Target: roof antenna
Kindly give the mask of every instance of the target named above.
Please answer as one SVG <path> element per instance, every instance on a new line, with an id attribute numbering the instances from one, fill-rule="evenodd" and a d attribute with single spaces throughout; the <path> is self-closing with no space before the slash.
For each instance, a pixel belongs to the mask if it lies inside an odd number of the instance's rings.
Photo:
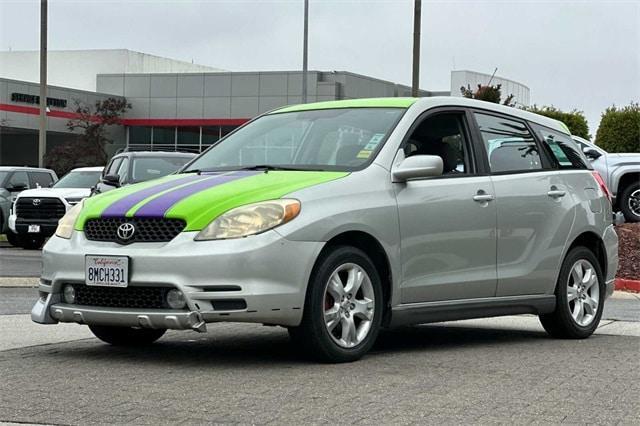
<path id="1" fill-rule="evenodd" d="M 497 67 L 496 67 L 487 85 L 487 86 L 491 86 L 490 85 L 498 69 Z"/>

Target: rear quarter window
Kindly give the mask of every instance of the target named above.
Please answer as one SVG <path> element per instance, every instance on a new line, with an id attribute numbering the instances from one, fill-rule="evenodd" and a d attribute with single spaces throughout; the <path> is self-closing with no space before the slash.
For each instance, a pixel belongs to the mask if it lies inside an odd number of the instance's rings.
<path id="1" fill-rule="evenodd" d="M 560 169 L 589 169 L 588 162 L 579 146 L 573 140 L 570 136 L 534 123 L 530 123 L 535 132 L 548 149 Z"/>

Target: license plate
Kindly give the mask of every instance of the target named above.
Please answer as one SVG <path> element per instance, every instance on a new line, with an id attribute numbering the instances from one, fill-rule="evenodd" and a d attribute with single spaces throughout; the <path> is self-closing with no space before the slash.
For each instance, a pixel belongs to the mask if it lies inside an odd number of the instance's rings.
<path id="1" fill-rule="evenodd" d="M 89 255 L 85 257 L 85 281 L 87 285 L 95 286 L 124 287 L 128 287 L 128 278 L 129 258 L 125 256 L 95 256 Z"/>
<path id="2" fill-rule="evenodd" d="M 28 233 L 40 233 L 40 225 L 28 225 Z"/>

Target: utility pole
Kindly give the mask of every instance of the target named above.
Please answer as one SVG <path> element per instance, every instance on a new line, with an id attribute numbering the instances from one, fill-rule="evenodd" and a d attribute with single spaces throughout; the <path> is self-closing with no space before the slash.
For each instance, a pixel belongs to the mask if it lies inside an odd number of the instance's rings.
<path id="1" fill-rule="evenodd" d="M 40 21 L 40 73 L 39 124 L 38 162 L 38 167 L 44 167 L 44 158 L 46 151 L 46 142 L 47 120 L 46 112 L 47 106 L 47 20 L 48 10 L 47 0 L 41 0 Z"/>
<path id="2" fill-rule="evenodd" d="M 309 0 L 304 0 L 304 18 L 303 41 L 303 58 L 302 81 L 302 103 L 307 103 L 307 85 L 308 63 L 308 14 Z"/>
<path id="3" fill-rule="evenodd" d="M 414 21 L 413 44 L 413 57 L 412 80 L 412 97 L 419 97 L 419 82 L 420 60 L 420 49 L 421 27 L 421 0 L 415 0 L 414 9 Z"/>

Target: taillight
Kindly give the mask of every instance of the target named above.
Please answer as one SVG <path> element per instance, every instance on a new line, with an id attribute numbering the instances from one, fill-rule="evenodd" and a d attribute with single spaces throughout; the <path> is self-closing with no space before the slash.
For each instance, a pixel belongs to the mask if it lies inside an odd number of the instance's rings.
<path id="1" fill-rule="evenodd" d="M 610 191 L 601 175 L 596 171 L 593 171 L 592 174 L 599 185 L 601 189 L 606 196 L 610 203 L 612 202 L 612 194 Z"/>

